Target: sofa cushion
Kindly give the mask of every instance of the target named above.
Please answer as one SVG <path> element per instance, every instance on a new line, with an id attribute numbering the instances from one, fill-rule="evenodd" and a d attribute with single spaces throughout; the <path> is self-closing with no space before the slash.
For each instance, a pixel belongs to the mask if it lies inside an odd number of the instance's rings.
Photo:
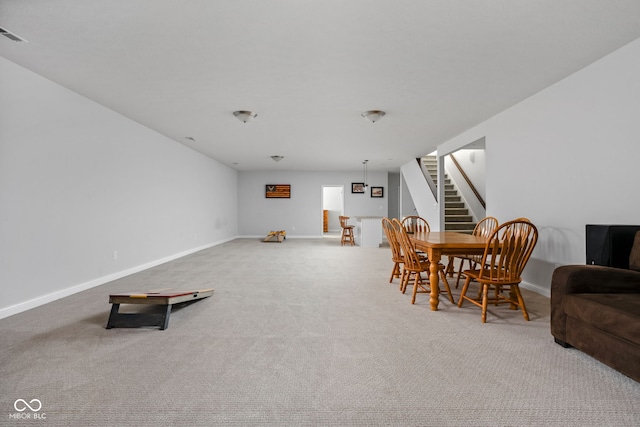
<path id="1" fill-rule="evenodd" d="M 629 261 L 629 269 L 637 271 L 640 271 L 640 230 L 635 235 L 634 240 L 630 254 Z"/>
<path id="2" fill-rule="evenodd" d="M 575 318 L 606 332 L 636 344 L 640 345 L 640 294 L 571 294 L 566 296 L 563 302 L 563 308 L 567 315 Z"/>

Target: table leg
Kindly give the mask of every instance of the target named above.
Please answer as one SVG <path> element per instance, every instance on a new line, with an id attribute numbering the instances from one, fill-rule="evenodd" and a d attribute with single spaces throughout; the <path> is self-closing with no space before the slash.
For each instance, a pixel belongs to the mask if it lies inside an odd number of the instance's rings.
<path id="1" fill-rule="evenodd" d="M 441 252 L 435 249 L 431 248 L 428 251 L 428 255 L 430 263 L 430 274 L 429 278 L 430 284 L 430 303 L 432 311 L 437 311 L 439 302 L 439 263 L 441 259 Z"/>
<path id="2" fill-rule="evenodd" d="M 106 329 L 110 329 L 114 327 L 118 314 L 120 304 L 112 304 L 112 306 L 111 310 Z"/>
<path id="3" fill-rule="evenodd" d="M 161 330 L 164 330 L 168 328 L 169 320 L 172 308 L 172 304 L 168 304 L 166 307 L 165 311 L 161 320 L 160 325 L 159 325 Z"/>
<path id="4" fill-rule="evenodd" d="M 130 327 L 153 326 L 158 326 L 160 330 L 164 330 L 168 328 L 170 316 L 173 304 L 161 305 L 156 306 L 164 306 L 161 313 L 119 313 L 120 304 L 115 302 L 112 306 L 106 329 L 109 329 L 117 327 Z"/>

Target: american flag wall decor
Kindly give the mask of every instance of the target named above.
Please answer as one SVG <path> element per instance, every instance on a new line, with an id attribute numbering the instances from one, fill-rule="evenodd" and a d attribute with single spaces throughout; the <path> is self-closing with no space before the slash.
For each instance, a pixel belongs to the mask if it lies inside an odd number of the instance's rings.
<path id="1" fill-rule="evenodd" d="M 280 184 L 267 184 L 266 187 L 266 198 L 290 198 L 290 185 Z"/>

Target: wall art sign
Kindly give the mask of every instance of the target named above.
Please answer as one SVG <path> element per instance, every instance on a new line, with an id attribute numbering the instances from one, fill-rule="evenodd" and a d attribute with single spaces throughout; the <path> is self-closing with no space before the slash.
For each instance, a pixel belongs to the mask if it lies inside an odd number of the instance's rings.
<path id="1" fill-rule="evenodd" d="M 290 198 L 290 185 L 286 184 L 266 184 L 266 198 Z"/>
<path id="2" fill-rule="evenodd" d="M 383 187 L 371 187 L 371 197 L 376 198 L 383 198 Z"/>

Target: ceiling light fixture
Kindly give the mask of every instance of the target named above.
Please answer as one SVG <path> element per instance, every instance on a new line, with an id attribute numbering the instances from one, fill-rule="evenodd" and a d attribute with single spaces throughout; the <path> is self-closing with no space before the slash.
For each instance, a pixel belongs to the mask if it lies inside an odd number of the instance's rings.
<path id="1" fill-rule="evenodd" d="M 378 110 L 370 110 L 362 113 L 362 117 L 374 123 L 379 120 L 386 114 L 384 111 Z"/>
<path id="2" fill-rule="evenodd" d="M 251 120 L 256 117 L 257 117 L 257 113 L 250 111 L 242 110 L 238 110 L 240 111 L 234 111 L 233 114 L 239 120 L 245 123 Z"/>
<path id="3" fill-rule="evenodd" d="M 271 156 L 271 158 L 276 162 L 278 162 L 284 158 L 284 156 L 276 155 Z"/>

